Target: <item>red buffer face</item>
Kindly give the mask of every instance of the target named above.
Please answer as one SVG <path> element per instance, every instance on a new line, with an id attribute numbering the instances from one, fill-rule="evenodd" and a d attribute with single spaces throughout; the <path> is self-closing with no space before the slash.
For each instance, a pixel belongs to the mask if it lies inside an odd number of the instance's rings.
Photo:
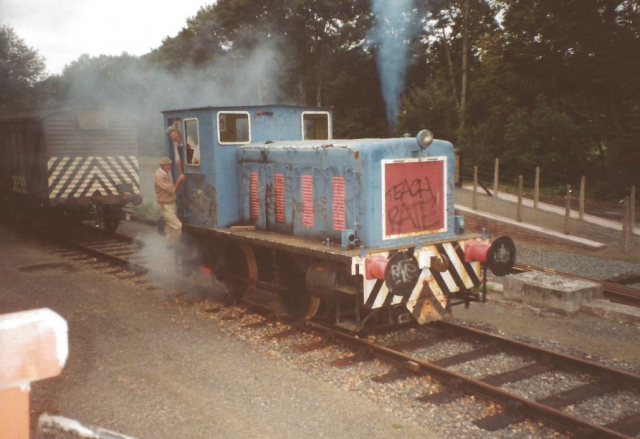
<path id="1" fill-rule="evenodd" d="M 444 181 L 445 162 L 442 158 L 437 160 L 392 162 L 383 163 L 384 168 L 383 172 L 385 187 L 385 193 L 383 205 L 384 219 L 384 238 L 388 239 L 411 235 L 427 234 L 440 232 L 446 229 L 445 209 L 446 198 Z"/>

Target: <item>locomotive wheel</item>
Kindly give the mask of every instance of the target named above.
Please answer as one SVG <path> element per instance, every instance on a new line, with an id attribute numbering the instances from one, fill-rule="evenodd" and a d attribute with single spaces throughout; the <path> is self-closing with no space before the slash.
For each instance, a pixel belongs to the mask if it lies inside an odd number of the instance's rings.
<path id="1" fill-rule="evenodd" d="M 234 246 L 230 247 L 227 253 L 225 266 L 226 270 L 224 281 L 229 291 L 230 297 L 235 300 L 240 300 L 247 294 L 251 292 L 255 289 L 258 278 L 258 269 L 255 255 L 251 247 L 245 243 L 238 247 Z"/>
<path id="2" fill-rule="evenodd" d="M 290 255 L 281 255 L 278 264 L 278 283 L 281 288 L 279 294 L 279 300 L 283 309 L 289 317 L 295 320 L 304 320 L 309 319 L 317 313 L 320 305 L 320 299 L 310 294 L 306 286 L 305 276 L 306 272 L 298 268 Z"/>
<path id="3" fill-rule="evenodd" d="M 280 296 L 281 302 L 285 311 L 289 317 L 295 320 L 307 320 L 313 317 L 318 312 L 321 300 L 317 296 L 312 296 L 304 289 L 294 290 L 290 289 L 286 289 L 281 292 Z"/>
<path id="4" fill-rule="evenodd" d="M 309 319 L 313 317 L 318 312 L 320 305 L 321 301 L 320 298 L 319 298 L 315 296 L 311 296 L 310 305 L 307 311 L 303 317 L 304 320 Z"/>

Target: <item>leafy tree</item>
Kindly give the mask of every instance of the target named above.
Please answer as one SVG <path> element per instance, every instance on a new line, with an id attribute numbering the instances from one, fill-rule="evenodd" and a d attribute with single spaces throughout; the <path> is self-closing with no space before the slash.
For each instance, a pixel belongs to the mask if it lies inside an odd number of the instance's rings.
<path id="1" fill-rule="evenodd" d="M 246 58 L 269 42 L 281 53 L 278 72 L 281 101 L 305 104 L 334 106 L 337 115 L 344 115 L 344 119 L 336 117 L 335 131 L 351 137 L 386 133 L 386 123 L 380 119 L 384 114 L 375 110 L 380 103 L 378 83 L 372 56 L 364 47 L 364 40 L 371 23 L 367 0 L 348 2 L 336 0 L 313 1 L 309 0 L 220 0 L 215 4 L 201 9 L 177 37 L 165 40 L 162 46 L 148 57 L 151 61 L 175 70 L 187 64 L 203 67 L 224 59 L 227 65 L 242 64 Z"/>
<path id="2" fill-rule="evenodd" d="M 199 105 L 198 99 L 214 99 L 207 104 L 247 103 L 261 101 L 331 106 L 335 115 L 335 137 L 363 137 L 410 133 L 429 127 L 438 137 L 453 141 L 465 152 L 465 164 L 490 168 L 494 158 L 499 156 L 504 169 L 520 173 L 539 164 L 546 169 L 545 182 L 575 182 L 583 174 L 601 182 L 603 190 L 620 191 L 640 182 L 637 168 L 640 158 L 640 8 L 636 0 L 415 0 L 413 14 L 405 19 L 407 27 L 419 23 L 420 33 L 408 42 L 411 54 L 407 72 L 407 84 L 397 125 L 388 127 L 376 63 L 377 41 L 371 32 L 375 21 L 369 0 L 221 0 L 200 10 L 175 37 L 165 39 L 159 48 L 140 58 L 127 55 L 91 57 L 84 55 L 66 68 L 63 74 L 42 80 L 43 61 L 7 28 L 1 28 L 0 40 L 0 110 L 32 108 L 37 94 L 40 107 L 73 102 L 123 105 L 144 116 L 142 141 L 159 142 L 156 124 L 157 110 L 169 107 Z M 228 93 L 240 83 L 243 93 Z M 255 59 L 270 67 L 262 69 L 256 67 Z"/>
<path id="3" fill-rule="evenodd" d="M 566 131 L 572 131 L 574 125 L 580 127 L 588 158 L 601 166 L 591 168 L 599 171 L 599 176 L 620 188 L 629 184 L 637 175 L 636 165 L 624 157 L 633 157 L 640 138 L 635 137 L 635 110 L 640 99 L 640 81 L 637 73 L 640 69 L 640 36 L 638 24 L 639 5 L 637 1 L 617 0 L 571 0 L 560 2 L 549 0 L 505 0 L 503 44 L 500 49 L 505 60 L 510 63 L 520 85 L 520 92 L 513 96 L 520 108 L 535 109 L 541 94 L 556 111 L 565 115 Z M 575 172 L 567 171 L 574 180 L 581 174 L 575 167 Z M 567 153 L 563 158 L 569 165 L 575 158 Z"/>
<path id="4" fill-rule="evenodd" d="M 34 84 L 43 77 L 45 65 L 43 60 L 36 51 L 28 47 L 17 35 L 13 29 L 4 25 L 0 30 L 0 112 L 9 112 L 33 109 L 35 102 Z"/>
<path id="5" fill-rule="evenodd" d="M 474 108 L 473 83 L 476 79 L 478 70 L 481 66 L 481 42 L 498 28 L 496 17 L 500 9 L 488 0 L 432 0 L 423 2 L 424 14 L 421 44 L 415 46 L 414 51 L 420 54 L 414 59 L 424 66 L 424 69 L 415 69 L 409 74 L 413 77 L 411 91 L 406 97 L 404 115 L 400 117 L 399 127 L 412 131 L 416 130 L 414 113 L 419 113 L 423 124 L 436 132 L 439 137 L 443 137 L 455 142 L 457 146 L 474 145 L 473 141 L 465 139 L 469 124 L 474 124 Z M 422 79 L 416 78 L 421 73 Z M 477 105 L 482 108 L 482 102 Z"/>

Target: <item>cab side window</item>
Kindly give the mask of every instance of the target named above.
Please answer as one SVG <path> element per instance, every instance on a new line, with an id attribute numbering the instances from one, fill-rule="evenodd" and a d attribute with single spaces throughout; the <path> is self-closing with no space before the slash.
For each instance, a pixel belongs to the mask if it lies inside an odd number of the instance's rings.
<path id="1" fill-rule="evenodd" d="M 200 165 L 201 160 L 200 156 L 199 137 L 198 120 L 194 118 L 195 119 L 184 119 L 184 127 L 185 139 L 183 140 L 185 145 L 186 162 L 187 164 L 196 166 Z"/>
<path id="2" fill-rule="evenodd" d="M 303 140 L 330 140 L 330 127 L 329 112 L 303 112 L 302 118 Z"/>
<path id="3" fill-rule="evenodd" d="M 219 112 L 217 117 L 218 139 L 220 144 L 230 144 L 249 143 L 251 138 L 250 133 L 250 121 L 249 114 L 245 112 Z"/>

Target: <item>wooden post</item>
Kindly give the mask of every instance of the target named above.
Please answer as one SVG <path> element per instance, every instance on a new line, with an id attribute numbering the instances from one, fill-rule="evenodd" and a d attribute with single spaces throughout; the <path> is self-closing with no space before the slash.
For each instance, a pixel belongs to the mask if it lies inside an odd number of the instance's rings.
<path id="1" fill-rule="evenodd" d="M 499 189 L 499 159 L 497 158 L 495 159 L 494 180 L 494 188 L 493 196 L 497 198 L 498 197 Z"/>
<path id="2" fill-rule="evenodd" d="M 455 148 L 454 151 L 454 183 L 456 187 L 462 187 L 462 181 L 460 173 L 461 165 L 460 167 L 461 152 L 459 148 Z"/>
<path id="3" fill-rule="evenodd" d="M 623 213 L 622 232 L 621 251 L 625 254 L 628 250 L 629 233 L 630 213 L 630 197 L 625 197 L 623 204 Z"/>
<path id="4" fill-rule="evenodd" d="M 523 176 L 519 174 L 518 181 L 519 179 L 518 192 L 517 213 L 517 222 L 522 222 L 522 211 L 523 189 Z"/>
<path id="5" fill-rule="evenodd" d="M 586 177 L 582 175 L 581 180 L 580 190 L 579 209 L 579 218 L 580 220 L 584 220 L 585 200 L 585 195 Z"/>
<path id="6" fill-rule="evenodd" d="M 636 187 L 635 185 L 631 187 L 630 200 L 629 213 L 630 211 L 629 225 L 630 235 L 633 235 L 635 227 L 635 203 L 636 191 Z"/>
<path id="7" fill-rule="evenodd" d="M 0 316 L 0 352 L 2 356 L 0 363 L 0 438 L 29 438 L 29 391 L 31 382 L 59 375 L 63 368 L 68 354 L 68 329 L 66 321 L 59 315 L 50 309 L 41 309 L 30 311 L 18 312 Z"/>
<path id="8" fill-rule="evenodd" d="M 534 206 L 532 206 L 536 209 L 538 208 L 539 198 L 539 193 L 540 173 L 540 167 L 536 167 L 535 175 L 534 194 Z"/>
<path id="9" fill-rule="evenodd" d="M 477 210 L 477 195 L 478 175 L 478 167 L 474 165 L 474 174 L 473 189 L 472 204 L 472 208 L 473 210 Z"/>
<path id="10" fill-rule="evenodd" d="M 620 251 L 625 254 L 629 249 L 629 197 L 625 197 L 622 203 L 622 240 L 620 243 Z"/>
<path id="11" fill-rule="evenodd" d="M 571 185 L 567 185 L 566 189 L 565 206 L 564 230 L 564 234 L 568 235 L 569 233 L 570 235 L 569 224 L 571 205 Z"/>

